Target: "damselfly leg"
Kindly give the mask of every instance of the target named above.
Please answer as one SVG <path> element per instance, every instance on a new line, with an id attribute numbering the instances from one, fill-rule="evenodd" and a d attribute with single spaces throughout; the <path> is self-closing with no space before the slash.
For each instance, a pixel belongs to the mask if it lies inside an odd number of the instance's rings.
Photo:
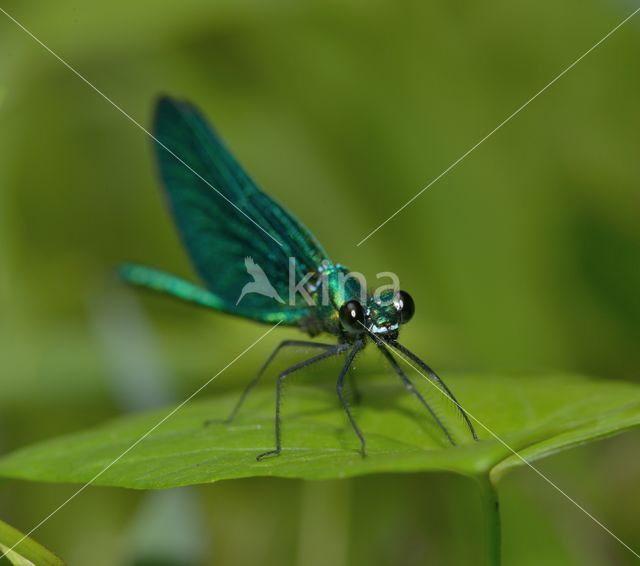
<path id="1" fill-rule="evenodd" d="M 465 421 L 470 432 L 474 440 L 478 441 L 478 438 L 474 428 L 466 412 L 457 400 L 451 391 L 437 373 L 433 370 L 417 356 L 412 352 L 395 340 L 389 340 L 389 343 L 397 350 L 419 366 L 427 375 L 455 405 Z"/>
<path id="2" fill-rule="evenodd" d="M 336 390 L 343 408 L 347 415 L 351 425 L 360 442 L 360 450 L 362 457 L 366 456 L 365 444 L 365 440 L 363 435 L 356 423 L 354 419 L 348 404 L 345 399 L 343 390 L 344 378 L 356 355 L 364 346 L 364 340 L 362 339 L 355 343 L 347 358 L 336 383 Z"/>
<path id="3" fill-rule="evenodd" d="M 378 341 L 377 345 L 405 386 L 410 393 L 414 395 L 429 412 L 433 419 L 443 432 L 452 445 L 456 444 L 449 431 L 437 415 L 433 409 L 416 388 L 400 367 L 395 359 L 384 344 Z"/>
<path id="4" fill-rule="evenodd" d="M 246 386 L 228 417 L 222 420 L 218 419 L 210 419 L 205 422 L 205 426 L 208 425 L 222 422 L 226 424 L 231 424 L 235 418 L 237 414 L 250 392 L 258 382 L 278 353 L 285 348 L 298 347 L 306 347 L 327 350 L 331 350 L 335 348 L 335 344 L 330 344 L 299 340 L 285 340 L 278 345 L 269 356 L 256 375 Z"/>
<path id="5" fill-rule="evenodd" d="M 317 362 L 346 351 L 348 347 L 345 343 L 332 346 L 324 352 L 297 364 L 281 372 L 278 378 L 276 388 L 276 403 L 275 428 L 276 448 L 258 455 L 256 459 L 260 461 L 267 457 L 276 455 L 281 452 L 281 436 L 280 432 L 281 428 L 281 394 L 283 381 L 290 375 L 295 372 Z M 346 363 L 341 375 L 345 373 L 348 366 Z"/>

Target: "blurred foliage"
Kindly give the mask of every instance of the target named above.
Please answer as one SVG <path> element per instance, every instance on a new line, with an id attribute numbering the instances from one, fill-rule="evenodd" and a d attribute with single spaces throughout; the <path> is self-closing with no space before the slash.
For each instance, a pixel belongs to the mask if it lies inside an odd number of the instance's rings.
<path id="1" fill-rule="evenodd" d="M 337 2 L 139 2 L 87 3 L 5 1 L 3 7 L 146 127 L 155 97 L 162 92 L 185 97 L 200 105 L 261 185 L 314 231 L 334 258 L 369 275 L 394 270 L 417 301 L 418 313 L 401 338 L 437 368 L 495 372 L 568 371 L 637 380 L 640 355 L 638 168 L 640 117 L 636 108 L 639 21 L 632 20 L 361 247 L 354 245 L 632 11 L 628 2 L 563 3 Z M 5 17 L 0 15 L 0 442 L 2 451 L 90 425 L 122 412 L 183 398 L 260 335 L 263 328 L 153 298 L 138 298 L 112 280 L 113 266 L 124 260 L 143 261 L 190 276 L 190 269 L 159 195 L 147 137 Z M 207 556 L 236 564 L 301 562 L 326 550 L 325 535 L 343 549 L 342 564 L 360 555 L 380 564 L 418 563 L 428 556 L 468 564 L 483 532 L 473 528 L 474 499 L 451 477 L 366 478 L 345 485 L 251 480 L 199 490 L 210 539 Z M 537 480 L 519 471 L 506 495 L 505 555 L 517 563 L 602 564 L 630 560 L 626 551 Z M 143 495 L 96 489 L 88 490 L 42 529 L 42 540 L 74 564 L 136 563 L 127 534 Z M 638 484 L 624 478 L 640 469 L 637 447 L 623 437 L 544 464 L 631 546 L 640 548 L 640 534 L 629 511 L 640 498 Z M 27 531 L 72 492 L 66 488 L 13 484 L 0 490 L 0 515 Z M 314 536 L 311 506 L 323 488 L 346 500 L 340 519 L 352 532 L 336 532 L 329 508 Z M 223 375 L 211 393 L 243 382 L 275 344 L 263 343 Z M 585 539 L 580 529 L 589 530 L 588 553 L 575 542 Z M 376 357 L 366 354 L 361 365 L 378 364 Z M 576 484 L 593 473 L 595 485 Z"/>
<path id="2" fill-rule="evenodd" d="M 2 552 L 2 558 L 0 558 L 0 564 L 7 565 L 13 564 L 15 566 L 30 566 L 34 564 L 41 566 L 62 566 L 62 561 L 41 545 L 4 522 L 0 521 L 0 552 Z M 19 548 L 12 549 L 19 544 Z"/>

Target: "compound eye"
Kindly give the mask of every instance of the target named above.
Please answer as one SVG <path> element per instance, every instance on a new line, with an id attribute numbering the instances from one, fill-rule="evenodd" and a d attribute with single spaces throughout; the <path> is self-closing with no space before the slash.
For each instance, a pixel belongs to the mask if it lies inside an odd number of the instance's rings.
<path id="1" fill-rule="evenodd" d="M 364 309 L 358 301 L 350 300 L 341 306 L 339 310 L 339 318 L 342 325 L 345 330 L 352 333 L 359 333 L 366 329 L 364 327 L 365 318 Z"/>
<path id="2" fill-rule="evenodd" d="M 412 298 L 407 292 L 400 290 L 398 293 L 398 299 L 397 306 L 400 318 L 400 323 L 403 324 L 408 322 L 413 316 L 415 312 L 415 306 L 414 302 Z"/>

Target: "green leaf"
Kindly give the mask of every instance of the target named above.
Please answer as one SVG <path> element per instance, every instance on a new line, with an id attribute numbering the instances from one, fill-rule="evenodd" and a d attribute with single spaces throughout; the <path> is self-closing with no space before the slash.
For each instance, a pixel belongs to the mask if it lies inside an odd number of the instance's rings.
<path id="1" fill-rule="evenodd" d="M 62 566 L 63 562 L 56 556 L 44 547 L 29 537 L 25 538 L 23 534 L 14 528 L 0 520 L 0 555 L 6 553 L 5 559 L 15 566 Z M 15 545 L 15 549 L 9 550 Z M 0 562 L 4 563 L 1 559 Z"/>
<path id="2" fill-rule="evenodd" d="M 287 387 L 283 407 L 283 454 L 257 463 L 255 455 L 273 448 L 274 389 L 265 387 L 252 392 L 233 425 L 217 424 L 203 426 L 205 419 L 227 417 L 240 392 L 188 403 L 103 473 L 100 473 L 169 413 L 169 409 L 121 418 L 94 429 L 37 444 L 0 458 L 0 476 L 38 481 L 83 483 L 144 489 L 165 488 L 253 476 L 273 476 L 312 479 L 349 477 L 368 473 L 447 470 L 471 476 L 491 474 L 494 481 L 509 468 L 523 463 L 481 426 L 476 425 L 481 442 L 473 442 L 452 407 L 440 407 L 439 412 L 460 443 L 450 447 L 427 413 L 393 376 L 377 377 L 368 375 L 359 380 L 363 395 L 354 415 L 366 437 L 368 456 L 363 459 L 358 453 L 358 443 L 338 402 L 333 388 L 301 379 Z M 531 461 L 574 445 L 607 436 L 640 424 L 640 387 L 634 384 L 591 379 L 570 375 L 539 377 L 520 377 L 477 375 L 447 376 L 447 381 L 467 410 L 511 447 Z M 424 382 L 419 387 L 426 394 L 441 395 Z"/>

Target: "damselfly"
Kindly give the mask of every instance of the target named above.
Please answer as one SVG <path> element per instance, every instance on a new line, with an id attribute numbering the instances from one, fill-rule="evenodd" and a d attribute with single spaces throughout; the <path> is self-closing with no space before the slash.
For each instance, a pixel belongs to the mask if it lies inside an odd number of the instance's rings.
<path id="1" fill-rule="evenodd" d="M 430 414 L 452 445 L 455 441 L 448 428 L 399 365 L 392 350 L 418 366 L 454 405 L 463 418 L 472 437 L 478 439 L 467 414 L 443 381 L 427 364 L 398 342 L 399 331 L 414 315 L 414 301 L 406 291 L 389 289 L 373 294 L 344 266 L 332 262 L 316 238 L 288 212 L 258 188 L 194 106 L 165 97 L 157 105 L 154 122 L 155 149 L 164 188 L 177 227 L 194 267 L 205 284 L 204 288 L 165 272 L 139 265 L 129 264 L 122 266 L 121 275 L 128 282 L 155 290 L 201 306 L 264 323 L 298 327 L 312 337 L 322 333 L 334 335 L 337 341 L 333 344 L 309 341 L 285 340 L 279 344 L 241 395 L 227 420 L 232 421 L 252 388 L 256 385 L 278 353 L 285 348 L 305 346 L 319 350 L 318 354 L 281 372 L 276 384 L 275 449 L 256 456 L 258 460 L 281 453 L 281 393 L 284 380 L 294 372 L 332 356 L 342 354 L 346 356 L 336 384 L 338 398 L 360 443 L 360 453 L 365 456 L 365 439 L 354 418 L 344 392 L 345 377 L 356 356 L 370 342 L 374 343 L 406 387 Z M 292 293 L 292 278 L 296 285 L 297 293 Z"/>

